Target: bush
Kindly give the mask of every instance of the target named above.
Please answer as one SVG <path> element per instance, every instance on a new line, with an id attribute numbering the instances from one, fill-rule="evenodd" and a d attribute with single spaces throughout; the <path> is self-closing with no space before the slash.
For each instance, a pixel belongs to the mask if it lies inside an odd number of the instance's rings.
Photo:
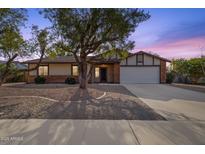
<path id="1" fill-rule="evenodd" d="M 24 75 L 24 73 L 15 73 L 10 76 L 12 77 L 7 78 L 6 81 L 7 83 L 20 82 L 25 82 Z"/>
<path id="2" fill-rule="evenodd" d="M 44 84 L 46 81 L 45 77 L 41 76 L 37 76 L 35 79 L 35 83 L 38 84 Z"/>
<path id="3" fill-rule="evenodd" d="M 187 84 L 191 84 L 192 82 L 191 78 L 187 76 L 185 78 L 185 83 Z"/>
<path id="4" fill-rule="evenodd" d="M 205 85 L 205 77 L 202 77 L 198 79 L 197 84 Z"/>
<path id="5" fill-rule="evenodd" d="M 166 77 L 166 83 L 170 83 L 169 84 L 173 82 L 175 76 L 173 72 L 167 72 Z"/>
<path id="6" fill-rule="evenodd" d="M 69 77 L 66 78 L 65 83 L 68 84 L 76 84 L 76 81 L 74 77 L 69 76 Z"/>

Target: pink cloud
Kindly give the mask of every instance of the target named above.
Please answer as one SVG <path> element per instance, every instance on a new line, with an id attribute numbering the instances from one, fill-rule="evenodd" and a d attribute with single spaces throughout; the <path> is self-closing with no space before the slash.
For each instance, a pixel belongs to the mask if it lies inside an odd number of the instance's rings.
<path id="1" fill-rule="evenodd" d="M 175 41 L 169 42 L 162 42 L 146 48 L 136 48 L 135 51 L 143 50 L 144 51 L 150 51 L 158 54 L 161 56 L 169 58 L 185 58 L 198 57 L 200 56 L 202 52 L 201 51 L 201 47 L 203 47 L 205 48 L 205 37 L 197 37 L 199 38 L 194 38 L 182 40 Z M 204 50 L 203 54 L 205 54 L 205 50 Z"/>

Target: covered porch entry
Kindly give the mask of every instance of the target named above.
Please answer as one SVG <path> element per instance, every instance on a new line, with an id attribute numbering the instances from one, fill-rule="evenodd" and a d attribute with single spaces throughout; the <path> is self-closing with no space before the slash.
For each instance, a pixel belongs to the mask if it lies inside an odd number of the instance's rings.
<path id="1" fill-rule="evenodd" d="M 99 64 L 94 64 L 91 76 L 91 82 L 94 83 L 119 83 L 119 71 L 120 71 L 119 67 L 119 63 L 114 63 L 108 64 L 103 63 Z"/>

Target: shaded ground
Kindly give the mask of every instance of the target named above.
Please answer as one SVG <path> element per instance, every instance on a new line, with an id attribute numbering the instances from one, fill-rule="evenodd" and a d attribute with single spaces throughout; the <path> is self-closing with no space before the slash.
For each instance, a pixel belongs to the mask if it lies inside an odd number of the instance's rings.
<path id="1" fill-rule="evenodd" d="M 0 87 L 0 119 L 27 119 L 31 118 L 46 119 L 112 119 L 116 120 L 119 119 L 142 120 L 166 120 L 162 116 L 158 114 L 151 108 L 129 92 L 127 89 L 122 86 L 118 85 L 89 85 L 88 90 L 81 90 L 75 85 L 71 86 L 63 84 L 62 85 L 52 84 L 42 85 L 26 84 L 24 85 L 19 85 L 11 87 Z M 106 95 L 100 99 L 96 99 L 104 94 L 106 91 Z M 29 97 L 34 96 L 36 97 Z"/>

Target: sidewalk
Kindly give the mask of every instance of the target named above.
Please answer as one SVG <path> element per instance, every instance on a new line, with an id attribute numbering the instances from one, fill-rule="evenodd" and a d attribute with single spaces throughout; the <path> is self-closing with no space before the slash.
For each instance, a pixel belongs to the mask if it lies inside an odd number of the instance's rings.
<path id="1" fill-rule="evenodd" d="M 205 121 L 143 121 L 131 120 L 133 121 L 125 120 L 46 120 L 32 119 L 30 120 L 0 120 L 0 144 L 106 144 L 110 145 L 115 144 L 205 144 Z"/>

